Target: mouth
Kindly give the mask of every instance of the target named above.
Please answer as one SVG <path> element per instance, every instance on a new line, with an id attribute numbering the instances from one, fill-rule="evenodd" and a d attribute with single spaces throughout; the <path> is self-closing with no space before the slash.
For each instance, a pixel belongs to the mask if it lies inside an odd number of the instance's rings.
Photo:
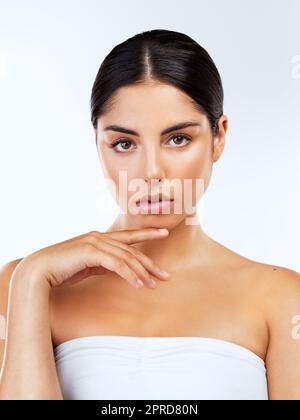
<path id="1" fill-rule="evenodd" d="M 174 199 L 165 195 L 160 193 L 152 196 L 151 195 L 145 196 L 138 200 L 137 200 L 136 204 L 139 209 L 143 212 L 148 213 L 153 213 L 160 214 L 162 213 L 164 209 L 170 209 L 174 201 Z"/>

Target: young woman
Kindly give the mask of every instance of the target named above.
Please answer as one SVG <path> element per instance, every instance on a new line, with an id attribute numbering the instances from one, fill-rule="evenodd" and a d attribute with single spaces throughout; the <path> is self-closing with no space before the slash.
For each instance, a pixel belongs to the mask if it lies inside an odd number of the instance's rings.
<path id="1" fill-rule="evenodd" d="M 132 37 L 114 48 L 102 63 L 92 89 L 91 110 L 97 149 L 105 176 L 116 189 L 118 203 L 123 210 L 106 232 L 93 231 L 44 248 L 22 258 L 8 263 L 2 268 L 0 312 L 6 321 L 6 332 L 1 343 L 2 367 L 0 389 L 0 399 L 300 399 L 300 341 L 294 323 L 300 313 L 300 275 L 291 269 L 257 262 L 240 255 L 220 244 L 206 234 L 197 219 L 196 204 L 208 187 L 213 167 L 223 152 L 229 119 L 223 114 L 223 90 L 220 76 L 209 54 L 196 42 L 182 33 L 164 30 L 152 30 Z M 176 206 L 184 202 L 187 191 L 191 194 L 192 208 Z M 138 193 L 132 186 L 137 180 L 139 185 Z M 197 186 L 200 179 L 202 187 L 200 194 Z"/>

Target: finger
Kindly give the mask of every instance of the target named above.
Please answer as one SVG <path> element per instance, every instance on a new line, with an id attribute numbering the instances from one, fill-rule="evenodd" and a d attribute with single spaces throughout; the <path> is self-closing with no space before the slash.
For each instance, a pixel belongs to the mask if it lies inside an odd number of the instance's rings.
<path id="1" fill-rule="evenodd" d="M 104 251 L 100 250 L 92 245 L 90 243 L 88 254 L 89 263 L 93 267 L 101 266 L 106 268 L 106 269 L 117 273 L 121 277 L 128 281 L 130 284 L 136 288 L 139 288 L 143 286 L 139 278 L 135 272 L 129 267 L 125 261 L 119 258 L 114 255 Z"/>
<path id="2" fill-rule="evenodd" d="M 151 288 L 155 288 L 157 285 L 155 281 L 144 267 L 140 261 L 129 251 L 124 249 L 119 246 L 119 242 L 117 241 L 117 245 L 108 243 L 110 242 L 104 240 L 99 245 L 95 244 L 96 247 L 101 249 L 101 251 L 104 251 L 110 254 L 114 255 L 120 259 L 123 259 L 130 268 L 136 273 L 138 278 L 142 280 L 144 284 Z"/>
<path id="3" fill-rule="evenodd" d="M 128 244 L 132 244 L 149 240 L 156 239 L 168 236 L 169 232 L 166 228 L 161 230 L 154 228 L 146 228 L 142 229 L 123 230 L 108 232 L 103 232 L 104 236 L 108 236 L 112 238 Z"/>
<path id="4" fill-rule="evenodd" d="M 123 249 L 133 254 L 135 258 L 137 258 L 143 265 L 147 271 L 151 273 L 155 276 L 160 280 L 168 280 L 170 277 L 170 273 L 168 273 L 160 268 L 157 264 L 155 264 L 153 260 L 144 254 L 140 251 L 131 246 L 121 242 L 113 239 L 109 237 L 105 237 L 105 241 L 115 246 L 121 247 Z"/>

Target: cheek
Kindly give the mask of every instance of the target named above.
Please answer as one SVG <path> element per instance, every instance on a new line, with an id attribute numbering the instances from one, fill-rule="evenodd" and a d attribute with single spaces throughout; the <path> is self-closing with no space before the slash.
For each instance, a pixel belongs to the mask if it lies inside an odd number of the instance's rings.
<path id="1" fill-rule="evenodd" d="M 173 179 L 177 178 L 181 180 L 182 188 L 181 186 L 182 200 L 185 193 L 188 196 L 192 195 L 193 203 L 197 203 L 204 193 L 208 185 L 212 169 L 211 150 L 207 147 L 199 147 L 193 149 L 190 154 L 183 156 L 179 165 L 173 169 Z"/>
<path id="2" fill-rule="evenodd" d="M 131 196 L 135 192 L 129 191 L 129 185 L 131 181 L 137 179 L 136 166 L 129 157 L 117 156 L 109 151 L 102 151 L 101 154 L 102 167 L 106 177 L 109 179 L 110 184 L 108 185 L 111 191 L 115 198 L 116 202 L 126 211 L 125 204 L 127 200 L 127 203 Z"/>
<path id="3" fill-rule="evenodd" d="M 205 145 L 198 144 L 196 148 L 191 148 L 189 152 L 181 156 L 180 165 L 176 165 L 173 170 L 174 176 L 181 179 L 190 179 L 194 180 L 197 178 L 202 178 L 207 179 L 210 175 L 212 164 L 212 160 L 211 151 L 209 147 L 205 143 Z"/>
<path id="4" fill-rule="evenodd" d="M 106 146 L 103 150 L 102 154 L 105 159 L 106 163 L 107 161 L 110 166 L 112 166 L 126 170 L 127 170 L 131 167 L 136 163 L 137 157 L 139 160 L 138 153 L 135 152 L 137 151 L 131 152 L 118 152 L 112 148 Z"/>
<path id="5" fill-rule="evenodd" d="M 130 178 L 132 174 L 131 173 L 134 169 L 134 165 L 130 164 L 129 160 L 122 156 L 118 156 L 113 152 L 109 150 L 103 149 L 100 152 L 100 158 L 102 163 L 102 167 L 104 172 L 106 176 L 115 182 L 116 186 L 124 179 L 124 171 L 127 178 Z M 120 181 L 118 180 L 120 176 Z"/>

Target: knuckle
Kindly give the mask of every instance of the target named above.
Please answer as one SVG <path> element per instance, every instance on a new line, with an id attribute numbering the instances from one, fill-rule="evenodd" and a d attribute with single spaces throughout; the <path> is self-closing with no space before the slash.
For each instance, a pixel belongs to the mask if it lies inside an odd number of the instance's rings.
<path id="1" fill-rule="evenodd" d="M 92 244 L 96 244 L 99 243 L 100 239 L 102 239 L 102 235 L 98 232 L 98 234 L 96 231 L 93 231 L 89 232 L 85 239 L 85 241 L 87 241 Z"/>
<path id="2" fill-rule="evenodd" d="M 101 233 L 95 230 L 93 230 L 88 233 L 88 237 L 95 238 L 99 238 L 100 234 Z"/>
<path id="3" fill-rule="evenodd" d="M 133 239 L 134 239 L 135 233 L 135 231 L 130 229 L 130 230 L 127 231 L 127 235 L 130 240 Z"/>
<path id="4" fill-rule="evenodd" d="M 91 243 L 87 242 L 86 242 L 84 243 L 83 243 L 82 247 L 83 251 L 89 253 L 87 252 L 91 252 L 94 251 L 94 247 Z"/>

